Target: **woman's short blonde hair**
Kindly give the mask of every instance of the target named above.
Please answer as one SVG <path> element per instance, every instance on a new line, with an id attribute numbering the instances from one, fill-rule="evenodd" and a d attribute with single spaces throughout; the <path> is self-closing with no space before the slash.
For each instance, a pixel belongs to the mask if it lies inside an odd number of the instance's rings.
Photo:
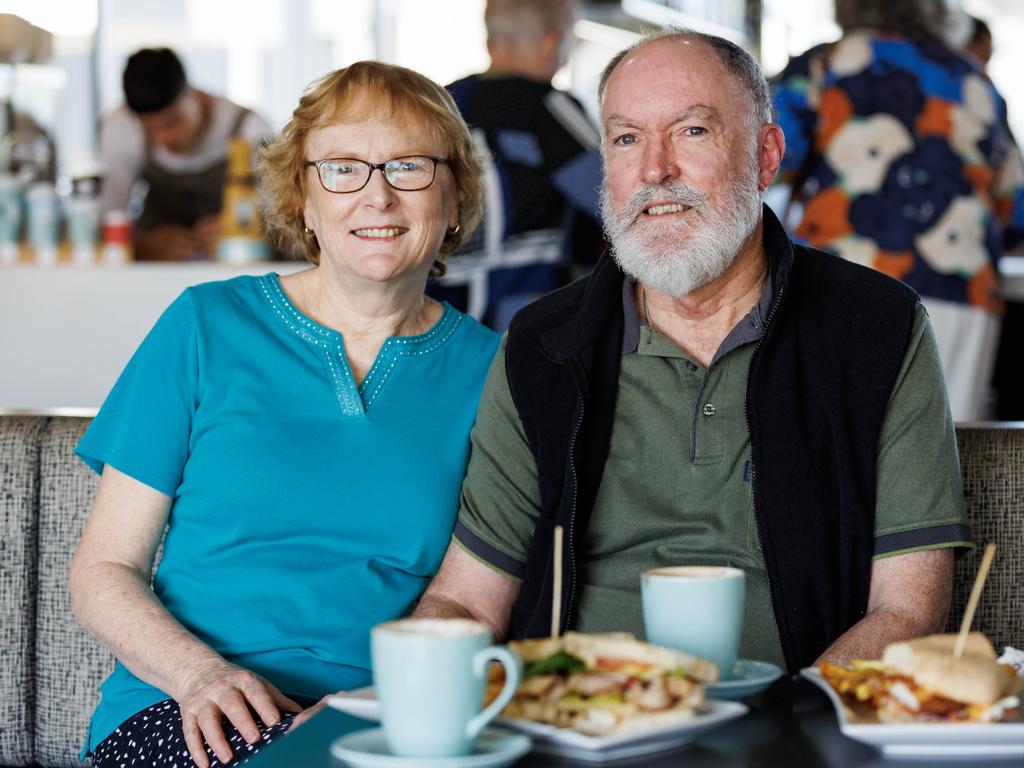
<path id="1" fill-rule="evenodd" d="M 306 172 L 306 144 L 311 131 L 341 120 L 354 121 L 379 116 L 397 124 L 413 124 L 443 144 L 448 166 L 453 176 L 457 193 L 458 229 L 446 234 L 432 272 L 436 276 L 445 273 L 444 258 L 472 233 L 482 218 L 484 194 L 481 164 L 468 129 L 451 96 L 445 89 L 419 73 L 406 68 L 374 61 L 361 61 L 328 74 L 308 87 L 278 138 L 262 150 L 259 167 L 268 233 L 278 248 L 285 252 L 302 252 L 310 263 L 319 264 L 320 249 L 316 239 L 305 227 L 304 207 L 310 184 L 318 183 L 315 174 Z"/>

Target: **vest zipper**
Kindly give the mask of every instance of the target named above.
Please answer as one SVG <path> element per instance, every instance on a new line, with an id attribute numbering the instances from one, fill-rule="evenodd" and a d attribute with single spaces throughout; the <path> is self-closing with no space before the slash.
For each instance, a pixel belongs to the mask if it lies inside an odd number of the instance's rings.
<path id="1" fill-rule="evenodd" d="M 764 541 L 762 515 L 758 505 L 757 482 L 757 466 L 753 459 L 753 441 L 751 440 L 752 455 L 751 460 L 751 489 L 755 518 L 760 543 Z M 755 347 L 751 360 L 752 365 L 767 333 L 773 318 L 782 301 L 786 285 L 782 284 L 763 324 L 762 333 Z M 790 663 L 792 654 L 789 644 L 788 637 L 779 625 L 780 640 L 787 668 L 791 667 Z M 779 618 L 771 579 L 769 575 L 769 598 L 771 602 L 773 613 L 778 624 Z M 748 435 L 752 435 L 749 398 L 745 398 L 745 413 Z"/>
<path id="2" fill-rule="evenodd" d="M 576 580 L 577 573 L 574 541 L 578 494 L 578 476 L 576 468 L 575 454 L 577 437 L 583 420 L 584 410 L 584 398 L 577 371 L 570 365 L 570 369 L 577 393 L 578 402 L 576 421 L 571 435 L 568 449 L 569 467 L 572 484 L 572 493 L 569 522 L 568 541 L 570 572 L 569 590 L 563 615 L 561 631 L 563 627 L 571 626 L 572 614 L 575 606 Z"/>

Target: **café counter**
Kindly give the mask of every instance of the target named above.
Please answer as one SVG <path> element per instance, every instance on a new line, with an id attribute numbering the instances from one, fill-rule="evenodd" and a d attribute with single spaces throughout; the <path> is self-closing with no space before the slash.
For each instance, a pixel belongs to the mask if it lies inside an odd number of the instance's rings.
<path id="1" fill-rule="evenodd" d="M 21 264 L 0 268 L 0 412 L 18 411 L 90 415 L 98 408 L 133 352 L 166 307 L 188 286 L 247 274 L 286 273 L 303 268 L 303 262 L 257 263 L 242 267 L 215 263 L 132 263 L 123 265 L 79 267 L 63 264 L 50 268 Z"/>
<path id="2" fill-rule="evenodd" d="M 110 266 L 76 266 L 64 260 L 51 268 L 23 262 L 0 268 L 0 412 L 21 411 L 86 415 L 95 413 L 130 356 L 163 310 L 189 285 L 247 274 L 286 273 L 305 267 L 301 262 L 264 262 L 241 266 L 205 262 L 167 263 L 132 263 Z M 1024 302 L 1024 256 L 1005 257 L 1001 265 L 1003 288 L 1011 302 Z"/>

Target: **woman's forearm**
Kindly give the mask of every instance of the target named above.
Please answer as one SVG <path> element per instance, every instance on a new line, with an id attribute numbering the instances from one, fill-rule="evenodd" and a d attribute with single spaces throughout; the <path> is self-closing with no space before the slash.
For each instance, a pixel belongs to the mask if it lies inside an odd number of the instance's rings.
<path id="1" fill-rule="evenodd" d="M 71 607 L 82 626 L 110 651 L 134 675 L 180 701 L 190 686 L 190 681 L 216 665 L 225 663 L 220 655 L 185 629 L 163 606 L 150 588 L 148 581 L 134 567 L 111 562 L 95 561 L 84 565 L 74 564 L 70 576 Z"/>

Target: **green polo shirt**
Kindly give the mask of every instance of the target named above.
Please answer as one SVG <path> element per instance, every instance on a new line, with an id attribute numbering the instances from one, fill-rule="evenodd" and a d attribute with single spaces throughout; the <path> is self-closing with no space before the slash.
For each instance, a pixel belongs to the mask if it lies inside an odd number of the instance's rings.
<path id="1" fill-rule="evenodd" d="M 745 570 L 747 581 L 744 629 L 739 656 L 784 664 L 755 517 L 751 481 L 751 448 L 745 410 L 746 376 L 772 293 L 768 284 L 759 302 L 728 336 L 706 369 L 659 332 L 640 324 L 628 280 L 622 293 L 625 328 L 617 403 L 608 458 L 585 539 L 586 562 L 579 585 L 577 630 L 588 632 L 623 630 L 643 636 L 639 575 L 646 568 L 684 564 L 732 565 Z M 941 547 L 972 546 L 962 504 L 958 453 L 936 345 L 925 310 L 919 305 L 910 340 L 883 425 L 879 448 L 874 558 Z M 473 445 L 454 541 L 486 564 L 516 579 L 521 575 L 540 509 L 535 463 L 513 403 L 505 374 L 503 342 L 486 384 L 472 437 Z"/>

